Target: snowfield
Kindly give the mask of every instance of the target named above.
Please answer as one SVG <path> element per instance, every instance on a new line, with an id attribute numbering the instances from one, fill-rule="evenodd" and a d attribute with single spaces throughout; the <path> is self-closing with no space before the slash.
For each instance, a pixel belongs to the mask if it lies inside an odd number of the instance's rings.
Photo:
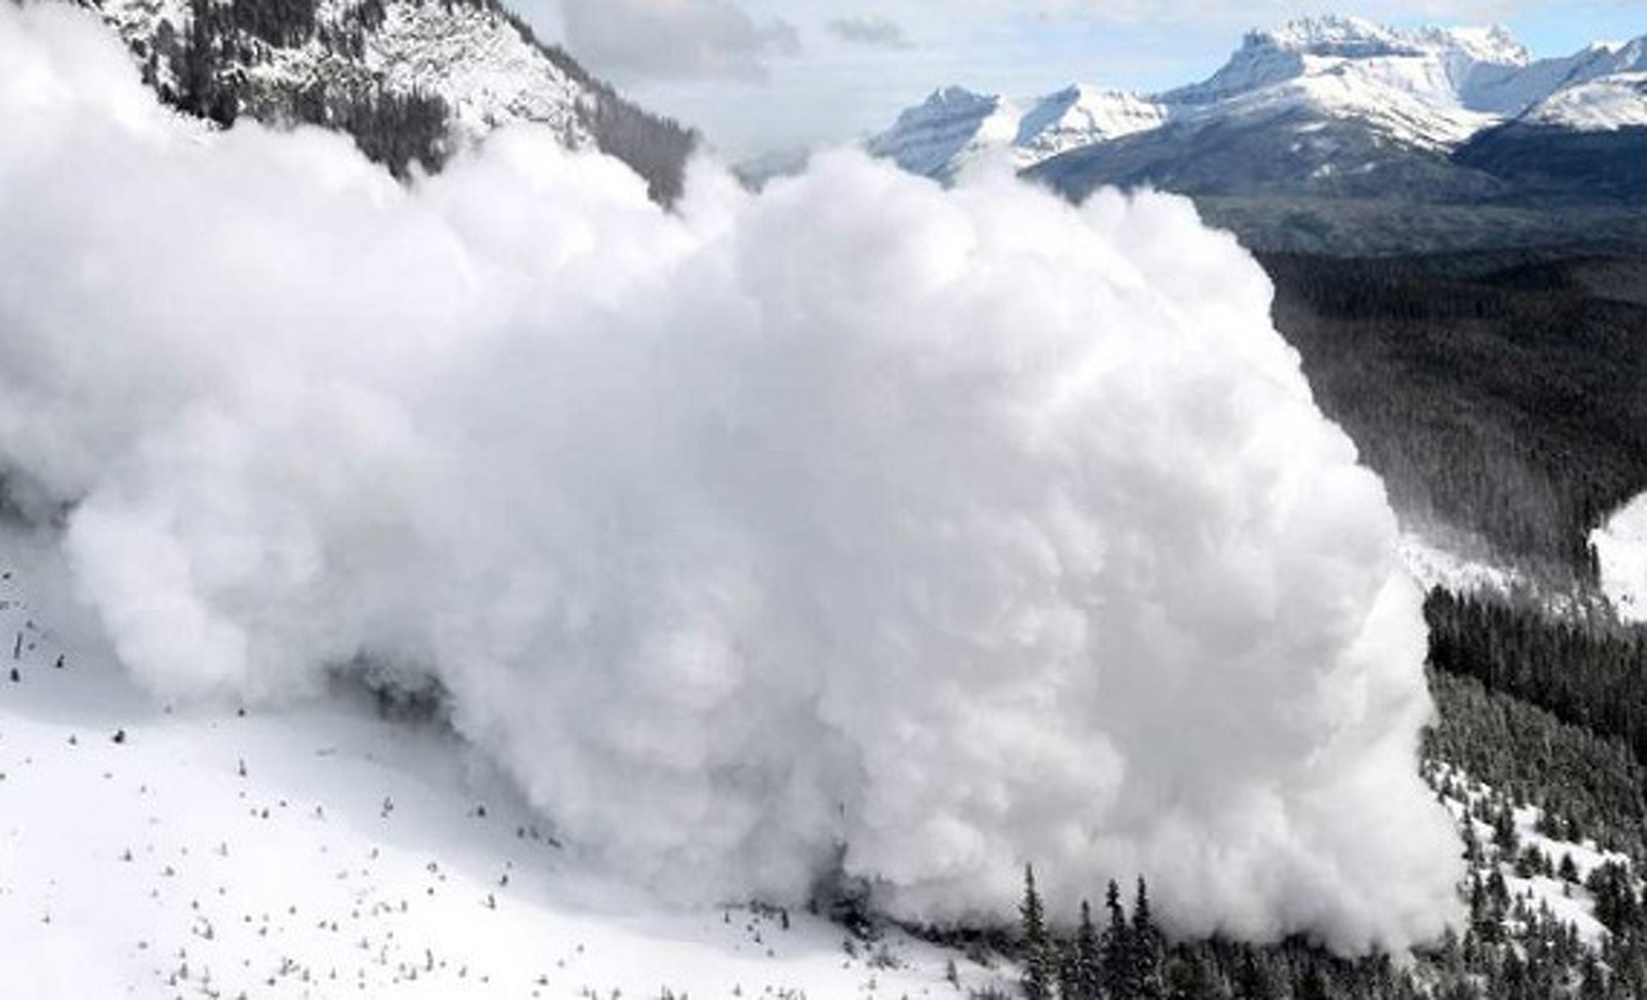
<path id="1" fill-rule="evenodd" d="M 1426 591 L 1439 587 L 1455 594 L 1484 594 L 1510 595 L 1528 587 L 1529 583 L 1524 574 L 1515 568 L 1461 555 L 1457 551 L 1431 541 L 1416 533 L 1408 532 L 1401 536 L 1400 550 L 1403 561 L 1416 582 Z"/>
<path id="2" fill-rule="evenodd" d="M 1543 853 L 1553 866 L 1570 857 L 1580 880 L 1576 885 L 1542 875 L 1523 877 L 1516 874 L 1514 859 L 1501 857 L 1492 846 L 1493 830 L 1491 825 L 1471 816 L 1471 809 L 1479 803 L 1494 799 L 1494 788 L 1473 779 L 1462 770 L 1443 763 L 1430 775 L 1435 784 L 1450 778 L 1459 794 L 1442 799 L 1462 830 L 1468 823 L 1485 855 L 1472 871 L 1484 879 L 1496 870 L 1503 878 L 1512 900 L 1524 900 L 1531 911 L 1546 909 L 1558 920 L 1573 927 L 1582 941 L 1598 949 L 1610 932 L 1595 916 L 1595 897 L 1583 886 L 1594 870 L 1607 863 L 1629 866 L 1628 856 L 1599 849 L 1592 839 L 1579 842 L 1554 839 L 1538 832 L 1542 810 L 1526 803 L 1516 805 L 1512 812 L 1517 841 L 1523 849 L 1531 848 Z M 1506 924 L 1513 923 L 1513 917 L 1507 917 Z"/>
<path id="3" fill-rule="evenodd" d="M 1604 525 L 1592 532 L 1591 543 L 1595 549 L 1599 565 L 1602 588 L 1621 620 L 1630 623 L 1647 623 L 1647 495 L 1641 495 L 1613 514 Z"/>
<path id="4" fill-rule="evenodd" d="M 971 989 L 1013 989 L 1015 969 L 985 966 L 895 933 L 869 944 L 806 912 L 734 904 L 706 911 L 675 908 L 592 869 L 481 760 L 434 723 L 386 720 L 365 691 L 343 689 L 324 702 L 277 711 L 177 710 L 153 704 L 132 686 L 71 609 L 51 555 L 15 534 L 0 535 L 0 625 L 10 647 L 0 678 L 0 936 L 0 978 L 11 995 L 39 1000 L 94 997 L 592 997 L 901 998 L 964 996 Z M 1605 936 L 1587 890 L 1546 877 L 1518 878 L 1505 859 L 1493 859 L 1514 896 L 1548 908 L 1594 946 Z M 1537 811 L 1525 805 L 1514 812 L 1518 835 L 1554 860 L 1570 854 L 1582 878 L 1615 855 L 1537 834 Z M 1464 793 L 1446 806 L 1485 843 L 1492 830 L 1468 817 L 1468 804 L 1492 791 L 1443 766 Z"/>
<path id="5" fill-rule="evenodd" d="M 678 910 L 596 873 L 553 836 L 492 771 L 437 725 L 385 721 L 363 691 L 281 711 L 175 711 L 151 703 L 129 683 L 93 638 L 53 632 L 72 622 L 48 560 L 14 536 L 0 543 L 0 624 L 9 643 L 0 680 L 0 941 L 0 979 L 8 996 L 32 998 L 197 997 L 907 997 L 959 995 L 946 976 L 951 960 L 967 989 L 1003 982 L 1012 976 L 895 934 L 846 952 L 844 931 L 813 916 L 735 905 L 709 910 Z"/>

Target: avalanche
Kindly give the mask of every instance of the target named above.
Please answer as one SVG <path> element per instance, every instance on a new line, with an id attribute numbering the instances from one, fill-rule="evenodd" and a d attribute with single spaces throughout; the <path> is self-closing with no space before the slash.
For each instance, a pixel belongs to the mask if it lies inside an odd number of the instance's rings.
<path id="1" fill-rule="evenodd" d="M 245 126 L 205 135 L 152 103 L 115 42 L 88 16 L 50 7 L 0 8 L 0 458 L 45 509 L 67 511 L 57 545 L 119 659 L 157 698 L 187 706 L 303 704 L 362 667 L 446 691 L 452 724 L 569 843 L 653 890 L 691 901 L 801 901 L 821 874 L 864 878 L 891 912 L 916 920 L 1000 919 L 1012 912 L 1025 862 L 1041 870 L 1050 902 L 1065 913 L 1106 879 L 1148 875 L 1164 920 L 1178 931 L 1269 938 L 1306 931 L 1345 951 L 1403 947 L 1438 935 L 1456 911 L 1457 836 L 1417 775 L 1417 733 L 1432 711 L 1422 675 L 1425 631 L 1382 485 L 1315 405 L 1294 353 L 1270 326 L 1268 280 L 1231 237 L 1204 228 L 1188 201 L 1104 192 L 1079 210 L 1008 175 L 984 173 L 952 191 L 843 152 L 755 197 L 703 166 L 673 213 L 648 202 L 644 183 L 614 160 L 566 151 L 551 130 L 507 129 L 436 177 L 397 186 L 336 135 Z"/>

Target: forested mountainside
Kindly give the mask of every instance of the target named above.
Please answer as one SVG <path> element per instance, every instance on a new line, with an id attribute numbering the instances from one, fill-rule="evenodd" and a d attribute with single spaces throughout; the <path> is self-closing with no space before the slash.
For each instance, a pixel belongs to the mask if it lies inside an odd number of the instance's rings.
<path id="1" fill-rule="evenodd" d="M 494 0 L 79 0 L 100 12 L 121 34 L 141 64 L 145 79 L 168 104 L 227 126 L 242 114 L 265 122 L 313 124 L 349 133 L 366 154 L 403 177 L 415 166 L 433 171 L 465 144 L 506 123 L 533 122 L 554 129 L 569 147 L 593 146 L 623 160 L 645 178 L 654 197 L 667 202 L 680 193 L 685 162 L 697 143 L 696 133 L 672 120 L 647 113 L 589 74 L 565 50 L 540 42 L 525 21 Z"/>
<path id="2" fill-rule="evenodd" d="M 1397 510 L 1413 525 L 1451 526 L 1483 539 L 1502 557 L 1583 582 L 1595 579 L 1587 534 L 1611 510 L 1647 487 L 1647 254 L 1590 250 L 1540 254 L 1519 252 L 1367 259 L 1272 255 L 1262 259 L 1276 286 L 1275 321 L 1298 351 L 1321 406 L 1356 440 L 1365 461 L 1385 477 Z"/>

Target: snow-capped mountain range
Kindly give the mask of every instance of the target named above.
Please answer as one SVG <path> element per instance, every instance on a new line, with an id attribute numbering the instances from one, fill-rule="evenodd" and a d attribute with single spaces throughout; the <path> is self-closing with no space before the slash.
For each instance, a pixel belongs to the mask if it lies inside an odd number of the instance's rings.
<path id="1" fill-rule="evenodd" d="M 349 132 L 369 155 L 402 173 L 414 163 L 434 169 L 450 154 L 501 126 L 528 121 L 552 128 L 570 148 L 597 147 L 628 162 L 666 199 L 678 189 L 683 165 L 697 138 L 689 130 L 630 105 L 558 48 L 539 43 L 527 25 L 495 0 L 296 0 L 276 5 L 212 0 L 78 0 L 97 11 L 120 34 L 142 66 L 145 78 L 164 99 L 187 111 L 226 123 L 243 114 L 265 121 L 312 123 Z"/>
<path id="2" fill-rule="evenodd" d="M 1342 121 L 1367 126 L 1380 143 L 1411 150 L 1446 153 L 1487 129 L 1515 120 L 1585 131 L 1617 129 L 1647 123 L 1647 36 L 1624 44 L 1595 44 L 1569 57 L 1535 60 L 1504 28 L 1395 30 L 1346 16 L 1294 21 L 1277 30 L 1250 32 L 1224 67 L 1203 82 L 1154 95 L 1073 86 L 1041 98 L 1022 102 L 947 86 L 901 114 L 891 128 L 868 141 L 869 150 L 915 172 L 943 178 L 982 155 L 1009 155 L 1019 168 L 1030 168 L 1075 150 L 1170 129 L 1182 134 L 1210 127 L 1249 126 L 1284 121 L 1302 138 Z"/>

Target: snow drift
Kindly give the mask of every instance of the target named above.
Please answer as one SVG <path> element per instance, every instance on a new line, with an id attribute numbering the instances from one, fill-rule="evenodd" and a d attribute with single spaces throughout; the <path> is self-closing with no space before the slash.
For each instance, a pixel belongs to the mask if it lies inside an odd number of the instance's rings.
<path id="1" fill-rule="evenodd" d="M 799 898 L 829 864 L 873 880 L 882 903 L 904 916 L 939 920 L 1010 913 L 1024 862 L 1036 863 L 1056 911 L 1143 871 L 1171 927 L 1261 937 L 1310 930 L 1338 948 L 1397 947 L 1437 934 L 1453 911 L 1458 849 L 1447 817 L 1416 777 L 1416 736 L 1430 709 L 1421 672 L 1425 632 L 1381 485 L 1314 405 L 1296 358 L 1267 321 L 1269 287 L 1257 264 L 1176 198 L 1102 193 L 1079 211 L 1002 173 L 949 191 L 844 153 L 755 197 L 700 168 L 677 214 L 662 213 L 616 161 L 563 152 L 546 132 L 506 131 L 438 177 L 400 188 L 333 135 L 243 127 L 211 135 L 152 104 L 117 45 L 80 13 L 0 8 L 0 456 L 34 495 L 71 506 L 60 541 L 79 588 L 131 670 L 162 699 L 277 700 L 317 695 L 328 669 L 368 661 L 435 675 L 450 693 L 455 722 L 575 844 L 681 898 Z"/>
<path id="2" fill-rule="evenodd" d="M 1590 542 L 1596 554 L 1601 587 L 1621 621 L 1633 624 L 1647 624 L 1647 493 L 1636 497 L 1613 512 L 1604 524 L 1591 531 Z"/>

